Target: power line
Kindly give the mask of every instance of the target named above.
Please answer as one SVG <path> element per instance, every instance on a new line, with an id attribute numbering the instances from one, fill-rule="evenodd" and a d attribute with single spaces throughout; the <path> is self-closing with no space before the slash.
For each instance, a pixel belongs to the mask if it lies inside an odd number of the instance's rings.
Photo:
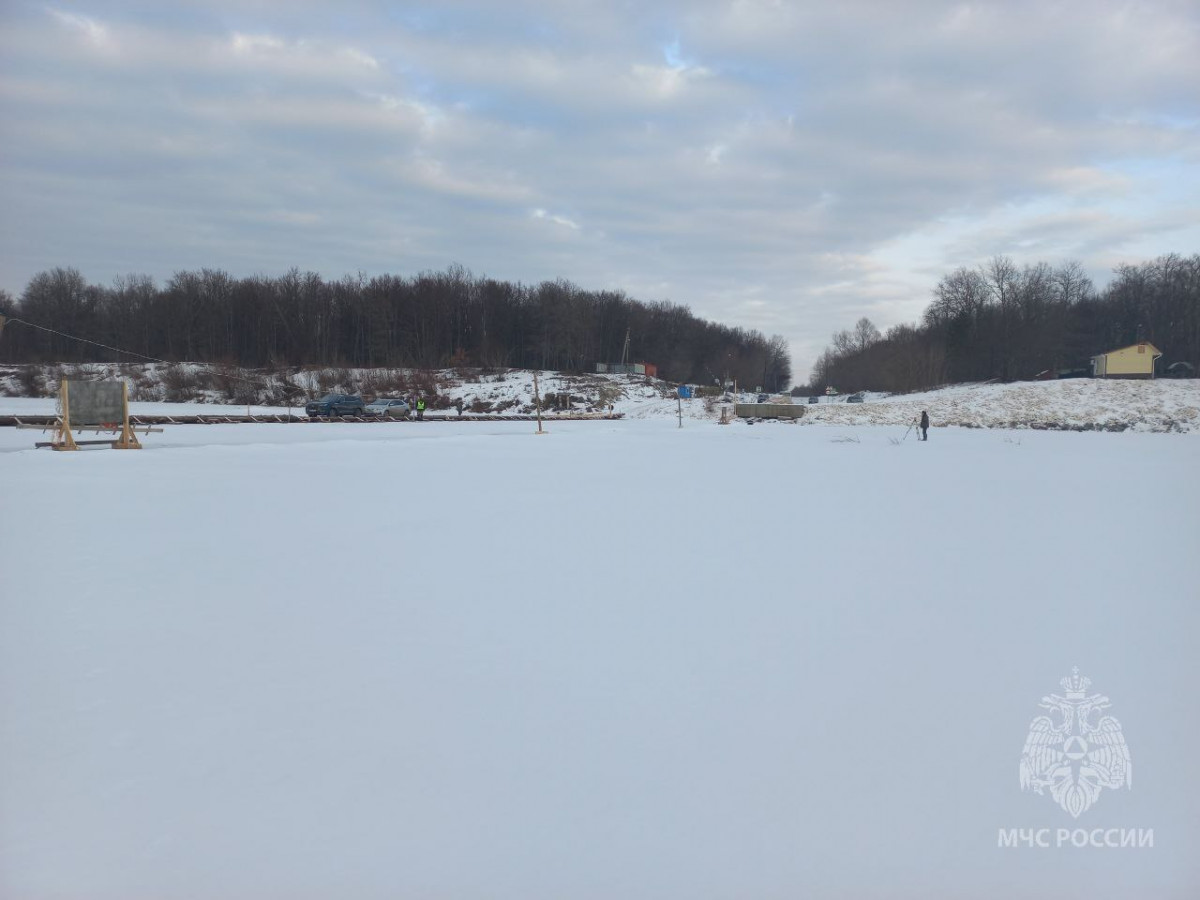
<path id="1" fill-rule="evenodd" d="M 151 361 L 172 365 L 169 361 L 126 350 L 59 331 L 45 326 L 30 322 L 14 317 L 9 317 L 8 321 L 22 324 L 72 340 L 97 346 L 118 353 L 134 356 Z"/>
<path id="2" fill-rule="evenodd" d="M 106 349 L 121 354 L 138 357 L 142 359 L 170 366 L 176 364 L 166 360 L 115 347 L 99 342 L 73 335 L 15 317 L 0 317 L 0 331 L 5 323 L 17 323 L 66 338 Z M 222 372 L 220 376 L 253 384 L 270 386 L 270 383 L 262 379 L 248 378 Z M 211 367 L 212 363 L 200 363 Z"/>

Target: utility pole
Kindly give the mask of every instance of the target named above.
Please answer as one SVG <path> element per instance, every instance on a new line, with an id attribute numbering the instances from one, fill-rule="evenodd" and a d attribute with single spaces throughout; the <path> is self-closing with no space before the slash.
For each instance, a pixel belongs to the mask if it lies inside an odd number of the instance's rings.
<path id="1" fill-rule="evenodd" d="M 627 327 L 627 331 L 625 337 L 621 361 L 622 366 L 626 365 L 628 361 L 628 356 L 630 344 L 630 327 Z"/>
<path id="2" fill-rule="evenodd" d="M 534 384 L 535 404 L 537 420 L 537 434 L 544 434 L 542 427 L 542 422 L 540 396 L 538 381 L 538 375 L 536 371 L 534 373 Z"/>

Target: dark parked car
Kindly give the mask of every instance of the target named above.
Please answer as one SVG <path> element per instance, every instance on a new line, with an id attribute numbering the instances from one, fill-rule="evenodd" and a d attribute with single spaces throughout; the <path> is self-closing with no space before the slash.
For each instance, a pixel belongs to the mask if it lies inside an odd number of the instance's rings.
<path id="1" fill-rule="evenodd" d="M 757 403 L 761 404 L 769 402 L 769 394 L 765 393 L 759 393 L 757 396 Z"/>
<path id="2" fill-rule="evenodd" d="M 320 399 L 307 403 L 305 408 L 306 414 L 310 417 L 335 417 L 345 415 L 360 416 L 364 414 L 364 405 L 362 399 L 356 396 L 340 394 L 328 394 Z"/>
<path id="3" fill-rule="evenodd" d="M 860 403 L 864 402 L 864 396 L 861 392 L 848 396 L 845 402 L 850 403 Z"/>
<path id="4" fill-rule="evenodd" d="M 819 404 L 820 400 L 818 396 L 812 396 L 808 398 L 808 404 Z"/>

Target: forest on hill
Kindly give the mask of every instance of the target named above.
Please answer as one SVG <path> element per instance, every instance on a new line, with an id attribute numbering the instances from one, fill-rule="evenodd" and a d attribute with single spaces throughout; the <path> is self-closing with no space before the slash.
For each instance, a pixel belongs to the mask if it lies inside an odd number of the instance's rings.
<path id="1" fill-rule="evenodd" d="M 97 344 L 160 360 L 219 363 L 248 367 L 322 366 L 435 368 L 449 366 L 537 368 L 573 372 L 591 371 L 597 362 L 620 362 L 629 335 L 629 362 L 653 362 L 664 379 L 710 385 L 727 378 L 782 391 L 791 381 L 791 359 L 784 338 L 706 321 L 678 303 L 637 301 L 618 291 L 590 291 L 563 280 L 528 285 L 475 276 L 456 265 L 445 271 L 413 275 L 348 276 L 334 282 L 296 268 L 279 277 L 258 276 L 237 278 L 217 269 L 178 272 L 161 287 L 144 274 L 120 277 L 110 286 L 91 285 L 76 268 L 57 268 L 35 275 L 18 299 L 0 297 L 0 310 L 17 319 L 0 340 L 0 362 L 133 361 Z M 89 345 L 64 335 L 87 338 Z"/>
<path id="2" fill-rule="evenodd" d="M 1138 265 L 1121 265 L 1106 288 L 1098 291 L 1077 261 L 1054 266 L 1044 262 L 1018 267 L 1009 257 L 999 256 L 979 268 L 959 268 L 941 278 L 920 324 L 898 325 L 882 333 L 866 318 L 860 319 L 853 329 L 838 332 L 814 367 L 809 390 L 831 385 L 843 391 L 874 390 L 894 392 L 918 390 L 944 384 L 991 380 L 1010 381 L 1034 378 L 1042 373 L 1088 372 L 1091 356 L 1145 340 L 1163 352 L 1158 374 L 1174 363 L 1185 363 L 1200 372 L 1200 256 L 1167 255 Z"/>

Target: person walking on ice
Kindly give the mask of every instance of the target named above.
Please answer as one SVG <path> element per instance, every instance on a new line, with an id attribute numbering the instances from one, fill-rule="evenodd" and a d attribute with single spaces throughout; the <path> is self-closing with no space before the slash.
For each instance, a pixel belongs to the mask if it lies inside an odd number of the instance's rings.
<path id="1" fill-rule="evenodd" d="M 920 439 L 923 441 L 927 441 L 928 437 L 929 419 L 927 411 L 922 411 L 919 424 L 921 435 Z"/>

